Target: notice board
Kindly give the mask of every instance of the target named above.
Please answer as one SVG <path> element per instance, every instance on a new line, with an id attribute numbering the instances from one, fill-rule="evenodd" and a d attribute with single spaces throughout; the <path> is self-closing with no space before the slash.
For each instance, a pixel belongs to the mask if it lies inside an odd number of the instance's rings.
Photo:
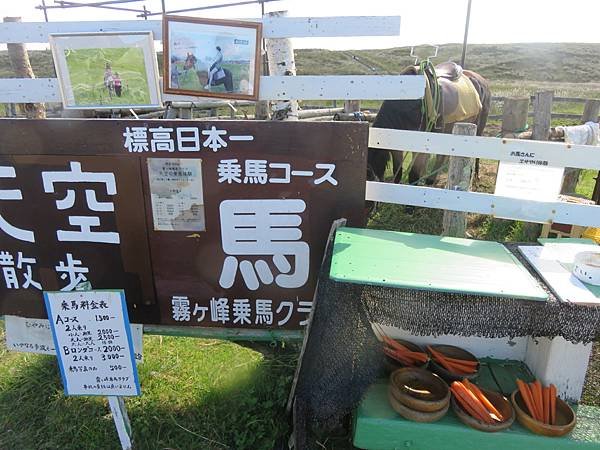
<path id="1" fill-rule="evenodd" d="M 306 323 L 328 232 L 333 220 L 345 216 L 350 226 L 363 227 L 368 124 L 361 123 L 325 123 L 257 121 L 193 121 L 81 119 L 22 120 L 1 119 L 0 128 L 0 313 L 32 318 L 47 318 L 41 291 L 71 291 L 81 282 L 89 281 L 94 289 L 124 289 L 130 320 L 134 323 L 209 327 L 298 330 Z"/>

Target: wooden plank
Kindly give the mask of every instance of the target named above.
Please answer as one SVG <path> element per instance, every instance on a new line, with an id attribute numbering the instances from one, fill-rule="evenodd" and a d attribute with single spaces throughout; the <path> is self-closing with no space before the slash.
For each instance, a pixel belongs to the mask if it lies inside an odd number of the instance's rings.
<path id="1" fill-rule="evenodd" d="M 366 195 L 366 200 L 398 204 L 476 213 L 529 222 L 549 223 L 554 222 L 594 227 L 600 227 L 600 208 L 595 205 L 585 205 L 562 202 L 544 202 L 503 197 L 485 193 L 472 192 L 450 191 L 443 189 L 376 182 L 367 182 Z"/>
<path id="2" fill-rule="evenodd" d="M 58 85 L 58 80 L 54 78 L 38 78 L 34 79 L 20 78 L 11 78 L 9 79 L 0 79 L 0 103 L 19 103 L 42 102 L 62 102 Z"/>
<path id="3" fill-rule="evenodd" d="M 400 16 L 378 16 L 350 17 L 309 17 L 269 18 L 263 20 L 263 38 L 312 37 L 379 36 L 398 36 L 400 29 Z M 30 22 L 19 24 L 0 24 L 0 43 L 48 43 L 48 34 L 59 33 L 105 32 L 132 31 L 152 31 L 156 40 L 162 40 L 162 22 L 158 20 L 127 20 L 123 21 L 106 21 Z M 257 19 L 246 19 L 255 21 Z"/>
<path id="4" fill-rule="evenodd" d="M 420 76 L 368 76 L 262 76 L 260 82 L 260 100 L 318 99 L 322 100 L 345 99 L 417 99 L 422 97 L 424 92 L 424 78 Z M 41 78 L 39 79 L 0 79 L 0 103 L 41 102 L 61 102 L 57 79 Z M 179 101 L 198 102 L 202 97 L 171 95 L 163 95 L 163 101 Z"/>
<path id="5" fill-rule="evenodd" d="M 568 144 L 559 142 L 545 142 L 511 139 L 501 139 L 490 137 L 480 137 L 460 136 L 437 133 L 427 133 L 412 131 L 371 128 L 369 138 L 369 147 L 401 151 L 409 151 L 456 156 L 474 157 L 519 163 L 522 159 L 546 161 L 548 166 L 559 167 L 574 167 L 600 170 L 600 153 L 596 146 Z M 520 156 L 522 153 L 533 156 L 526 157 Z"/>
<path id="6" fill-rule="evenodd" d="M 345 282 L 437 291 L 487 295 L 503 297 L 514 297 L 535 300 L 547 300 L 547 295 L 519 261 L 501 244 L 494 242 L 386 231 L 349 228 L 339 228 L 336 235 L 331 266 L 330 277 L 335 280 Z"/>
<path id="7" fill-rule="evenodd" d="M 425 81 L 424 76 L 410 75 L 340 75 L 338 76 L 297 76 L 293 77 L 279 76 L 261 77 L 260 92 L 260 98 L 267 100 L 284 100 L 295 99 L 316 100 L 341 99 L 346 100 L 381 99 L 418 99 L 424 97 Z"/>

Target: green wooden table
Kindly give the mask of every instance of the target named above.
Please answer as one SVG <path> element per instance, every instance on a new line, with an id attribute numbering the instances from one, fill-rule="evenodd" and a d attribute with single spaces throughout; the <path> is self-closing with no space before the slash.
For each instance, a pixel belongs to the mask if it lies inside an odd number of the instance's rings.
<path id="1" fill-rule="evenodd" d="M 546 293 L 528 271 L 508 249 L 499 243 L 484 241 L 398 232 L 342 227 L 336 233 L 330 273 L 330 277 L 336 281 L 404 288 L 486 295 L 544 301 L 548 298 Z"/>

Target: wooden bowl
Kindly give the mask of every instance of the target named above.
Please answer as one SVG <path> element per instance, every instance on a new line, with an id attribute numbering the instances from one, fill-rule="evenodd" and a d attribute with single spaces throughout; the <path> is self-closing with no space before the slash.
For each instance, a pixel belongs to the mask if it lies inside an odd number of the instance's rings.
<path id="1" fill-rule="evenodd" d="M 479 360 L 471 353 L 461 348 L 450 345 L 430 345 L 433 349 L 449 357 L 454 358 L 477 362 L 477 369 L 473 374 L 467 375 L 458 375 L 445 369 L 444 367 L 437 363 L 430 353 L 430 369 L 439 375 L 448 382 L 456 381 L 460 381 L 466 378 L 470 380 L 474 379 L 477 375 L 480 367 Z"/>
<path id="2" fill-rule="evenodd" d="M 506 419 L 502 422 L 495 422 L 492 424 L 488 424 L 477 419 L 468 414 L 456 400 L 453 395 L 451 402 L 452 407 L 458 418 L 465 424 L 480 431 L 489 432 L 496 432 L 504 430 L 510 427 L 513 423 L 515 419 L 515 411 L 511 405 L 510 401 L 505 397 L 499 393 L 485 389 L 480 387 L 480 389 L 488 399 L 502 415 Z"/>
<path id="3" fill-rule="evenodd" d="M 428 358 L 426 362 L 422 364 L 414 366 L 407 366 L 400 362 L 394 359 L 387 355 L 385 355 L 385 359 L 384 366 L 387 374 L 390 374 L 396 370 L 403 367 L 417 367 L 425 369 L 428 366 L 430 358 L 429 354 L 422 348 L 418 345 L 411 342 L 400 339 L 395 339 L 393 340 L 403 345 L 412 351 L 424 353 Z"/>
<path id="4" fill-rule="evenodd" d="M 391 374 L 389 392 L 392 397 L 401 404 L 412 410 L 420 412 L 430 413 L 438 411 L 447 407 L 450 399 L 450 391 L 447 384 L 438 376 L 423 369 L 411 367 L 405 367 L 397 370 Z"/>
<path id="5" fill-rule="evenodd" d="M 535 419 L 529 414 L 521 396 L 520 391 L 517 389 L 512 393 L 511 398 L 512 403 L 516 412 L 516 416 L 519 423 L 534 433 L 550 437 L 557 437 L 565 435 L 572 431 L 576 424 L 576 416 L 572 408 L 565 402 L 559 398 L 556 399 L 556 424 L 552 425 L 546 424 Z"/>
<path id="6" fill-rule="evenodd" d="M 432 412 L 423 412 L 414 410 L 404 405 L 397 400 L 391 392 L 388 393 L 389 400 L 392 407 L 398 414 L 408 420 L 427 423 L 430 422 L 435 422 L 445 416 L 449 408 L 450 404 L 449 402 L 440 410 Z"/>

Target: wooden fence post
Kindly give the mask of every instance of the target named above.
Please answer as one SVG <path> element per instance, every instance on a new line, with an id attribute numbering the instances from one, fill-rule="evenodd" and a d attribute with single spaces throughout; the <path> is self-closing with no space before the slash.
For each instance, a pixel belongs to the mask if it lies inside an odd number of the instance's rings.
<path id="1" fill-rule="evenodd" d="M 523 131 L 527 123 L 529 106 L 530 101 L 529 97 L 521 97 L 519 98 L 505 98 L 503 102 L 502 127 L 501 133 L 503 137 L 509 137 L 513 138 L 516 137 L 517 131 Z"/>
<path id="2" fill-rule="evenodd" d="M 462 157 L 449 157 L 447 189 L 465 191 L 469 191 L 471 187 L 473 176 L 474 158 Z M 443 219 L 443 229 L 442 234 L 446 236 L 461 237 L 465 237 L 466 225 L 466 213 L 446 210 L 445 209 Z M 456 135 L 475 136 L 477 132 L 477 125 L 469 123 L 455 123 L 451 133 Z"/>
<path id="3" fill-rule="evenodd" d="M 561 194 L 574 194 L 580 177 L 581 169 L 577 168 L 565 168 L 563 183 L 561 190 Z M 583 114 L 581 120 L 582 124 L 589 122 L 597 122 L 600 114 L 600 100 L 590 99 L 585 101 Z"/>
<path id="4" fill-rule="evenodd" d="M 600 113 L 600 100 L 596 99 L 589 99 L 585 101 L 583 114 L 582 117 L 582 123 L 584 124 L 589 121 L 594 122 L 598 122 Z"/>
<path id="5" fill-rule="evenodd" d="M 346 100 L 344 103 L 344 113 L 350 113 L 359 112 L 360 110 L 360 100 Z"/>
<path id="6" fill-rule="evenodd" d="M 296 68 L 292 43 L 290 38 L 278 38 L 276 39 L 265 39 L 265 45 L 268 61 L 269 74 L 275 76 L 296 76 Z M 277 120 L 298 120 L 298 100 L 287 100 L 285 101 L 280 101 L 275 104 L 273 118 Z M 268 12 L 268 17 L 282 17 L 287 16 L 287 11 Z"/>
<path id="7" fill-rule="evenodd" d="M 255 120 L 266 120 L 270 119 L 270 102 L 267 100 L 260 100 L 255 103 Z M 261 75 L 269 75 L 269 70 L 267 54 L 266 49 L 266 39 L 263 38 L 261 44 L 261 55 L 260 59 L 261 65 Z M 266 17 L 263 13 L 263 18 Z M 260 4 L 264 7 L 264 4 Z"/>
<path id="8" fill-rule="evenodd" d="M 10 62 L 15 74 L 19 78 L 35 78 L 35 76 L 31 66 L 25 44 L 19 43 L 7 43 L 7 50 Z M 43 103 L 27 103 L 22 105 L 27 118 L 41 119 L 45 119 L 46 117 L 45 107 Z M 21 22 L 21 17 L 4 17 L 4 22 Z"/>
<path id="9" fill-rule="evenodd" d="M 553 91 L 543 91 L 535 94 L 533 103 L 534 105 L 534 118 L 532 134 L 532 139 L 544 141 L 548 140 L 551 126 L 551 116 L 554 93 Z"/>

